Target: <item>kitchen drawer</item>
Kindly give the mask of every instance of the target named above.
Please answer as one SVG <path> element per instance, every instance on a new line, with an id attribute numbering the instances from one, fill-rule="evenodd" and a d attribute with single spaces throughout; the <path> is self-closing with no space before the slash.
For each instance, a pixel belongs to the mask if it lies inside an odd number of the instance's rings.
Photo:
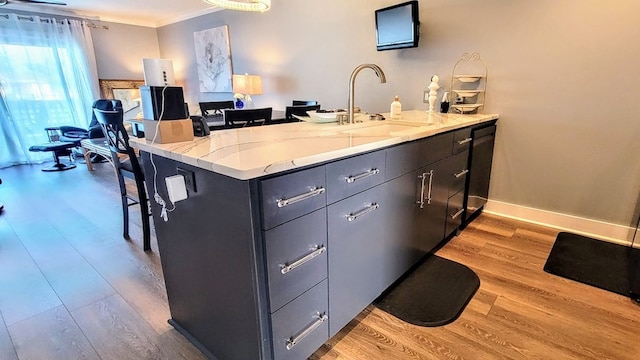
<path id="1" fill-rule="evenodd" d="M 464 208 L 463 201 L 464 203 L 464 189 L 450 197 L 448 202 L 447 209 L 446 227 L 445 232 L 445 237 L 446 237 L 453 233 L 453 232 L 460 227 L 463 216 Z"/>
<path id="2" fill-rule="evenodd" d="M 378 151 L 361 155 L 331 163 L 326 165 L 327 183 L 327 202 L 330 204 L 380 184 L 385 180 L 385 151 Z"/>
<path id="3" fill-rule="evenodd" d="M 451 155 L 452 151 L 451 145 L 453 141 L 454 134 L 451 132 L 437 135 L 431 137 L 400 145 L 387 149 L 386 172 L 387 179 L 392 179 L 433 163 L 445 158 Z"/>
<path id="4" fill-rule="evenodd" d="M 453 147 L 453 154 L 456 154 L 465 151 L 469 149 L 472 142 L 471 127 L 467 127 L 454 132 Z"/>
<path id="5" fill-rule="evenodd" d="M 276 360 L 293 360 L 306 359 L 324 343 L 328 340 L 328 289 L 326 279 L 279 310 L 271 316 L 273 353 Z"/>
<path id="6" fill-rule="evenodd" d="M 323 208 L 294 220 L 271 229 L 264 232 L 266 245 L 270 307 L 272 314 L 287 303 L 327 277 L 327 256 L 326 209 Z"/>
<path id="7" fill-rule="evenodd" d="M 325 166 L 319 166 L 308 169 L 264 180 L 260 182 L 261 203 L 263 220 L 262 224 L 262 228 L 266 230 L 326 206 Z"/>
<path id="8" fill-rule="evenodd" d="M 465 151 L 455 155 L 451 158 L 449 171 L 451 176 L 450 180 L 451 182 L 449 188 L 449 196 L 450 196 L 462 190 L 464 190 L 469 171 L 468 169 L 469 157 L 469 151 Z"/>

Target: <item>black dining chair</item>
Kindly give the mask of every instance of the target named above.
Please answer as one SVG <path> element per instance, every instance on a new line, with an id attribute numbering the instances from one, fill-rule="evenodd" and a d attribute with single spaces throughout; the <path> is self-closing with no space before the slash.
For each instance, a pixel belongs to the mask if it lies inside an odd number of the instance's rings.
<path id="1" fill-rule="evenodd" d="M 286 106 L 285 111 L 285 122 L 295 122 L 301 121 L 292 115 L 303 116 L 308 116 L 307 111 L 316 111 L 320 109 L 320 104 L 316 105 L 308 105 L 290 106 Z"/>
<path id="2" fill-rule="evenodd" d="M 271 123 L 272 115 L 272 107 L 266 108 L 224 110 L 225 129 L 255 126 L 268 125 Z"/>
<path id="3" fill-rule="evenodd" d="M 151 249 L 150 244 L 150 213 L 147 194 L 145 189 L 144 176 L 140 163 L 139 158 L 129 143 L 129 137 L 123 123 L 123 113 L 122 108 L 118 108 L 113 111 L 94 109 L 94 113 L 98 122 L 102 128 L 108 143 L 111 153 L 119 184 L 123 214 L 123 237 L 129 240 L 129 206 L 139 204 L 140 208 L 143 231 L 143 248 L 146 252 Z M 125 178 L 134 179 L 138 195 L 137 198 L 130 195 L 127 191 Z M 123 155 L 127 155 L 126 159 Z"/>
<path id="4" fill-rule="evenodd" d="M 204 102 L 200 102 L 199 104 L 202 116 L 210 116 L 218 114 L 218 115 L 222 115 L 222 110 L 227 109 L 234 109 L 234 103 L 232 99 L 228 101 L 222 101 Z"/>
<path id="5" fill-rule="evenodd" d="M 293 100 L 292 102 L 292 106 L 299 106 L 304 105 L 308 106 L 313 105 L 318 105 L 318 102 L 316 101 L 298 100 Z"/>

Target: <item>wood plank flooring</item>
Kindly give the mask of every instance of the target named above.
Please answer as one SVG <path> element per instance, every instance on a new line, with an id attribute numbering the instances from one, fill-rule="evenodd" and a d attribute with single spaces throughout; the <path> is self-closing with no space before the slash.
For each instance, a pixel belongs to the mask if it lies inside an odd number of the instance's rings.
<path id="1" fill-rule="evenodd" d="M 96 171 L 90 173 L 82 163 L 74 170 L 54 173 L 42 173 L 39 166 L 22 166 L 0 169 L 0 201 L 6 205 L 0 217 L 0 359 L 205 359 L 203 355 L 166 322 L 170 316 L 155 237 L 151 238 L 153 252 L 142 252 L 140 218 L 133 206 L 131 241 L 122 239 L 121 211 L 116 181 L 110 164 L 95 165 Z M 475 271 L 481 279 L 481 287 L 459 319 L 452 324 L 435 328 L 425 328 L 408 324 L 372 306 L 368 307 L 338 334 L 312 355 L 311 359 L 630 359 L 640 358 L 640 307 L 625 297 L 545 273 L 542 269 L 557 232 L 546 228 L 483 214 L 437 253 L 441 256 L 465 264 Z"/>

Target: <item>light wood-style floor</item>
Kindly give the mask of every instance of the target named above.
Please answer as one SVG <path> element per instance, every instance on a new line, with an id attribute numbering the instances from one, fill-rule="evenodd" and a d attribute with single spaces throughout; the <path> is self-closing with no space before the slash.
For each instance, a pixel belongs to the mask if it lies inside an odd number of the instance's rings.
<path id="1" fill-rule="evenodd" d="M 0 359 L 119 359 L 204 359 L 203 355 L 166 322 L 170 316 L 156 244 L 152 242 L 153 252 L 142 252 L 140 225 L 132 226 L 132 242 L 121 238 L 121 213 L 115 178 L 108 163 L 95 165 L 96 171 L 91 173 L 80 163 L 76 169 L 55 173 L 42 173 L 39 166 L 20 166 L 0 170 L 0 201 L 6 205 L 0 217 Z M 481 279 L 480 289 L 458 320 L 443 327 L 425 328 L 407 324 L 371 306 L 314 354 L 313 359 L 640 359 L 640 307 L 627 298 L 545 273 L 542 269 L 556 234 L 554 230 L 483 214 L 458 236 L 439 251 L 438 255 L 463 263 L 475 271 Z M 139 214 L 133 213 L 132 220 L 139 224 Z"/>

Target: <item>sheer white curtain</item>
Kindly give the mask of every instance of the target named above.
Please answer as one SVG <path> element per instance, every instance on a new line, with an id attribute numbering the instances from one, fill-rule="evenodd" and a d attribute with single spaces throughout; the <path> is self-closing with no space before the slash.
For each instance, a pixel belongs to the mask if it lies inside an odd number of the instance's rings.
<path id="1" fill-rule="evenodd" d="M 99 96 L 99 89 L 95 57 L 90 29 L 84 21 L 66 19 L 62 20 L 12 14 L 0 14 L 0 78 L 0 168 L 18 164 L 24 164 L 41 162 L 52 158 L 50 153 L 29 152 L 28 148 L 32 145 L 48 142 L 48 138 L 45 128 L 66 125 L 87 128 L 91 117 L 91 105 Z"/>

